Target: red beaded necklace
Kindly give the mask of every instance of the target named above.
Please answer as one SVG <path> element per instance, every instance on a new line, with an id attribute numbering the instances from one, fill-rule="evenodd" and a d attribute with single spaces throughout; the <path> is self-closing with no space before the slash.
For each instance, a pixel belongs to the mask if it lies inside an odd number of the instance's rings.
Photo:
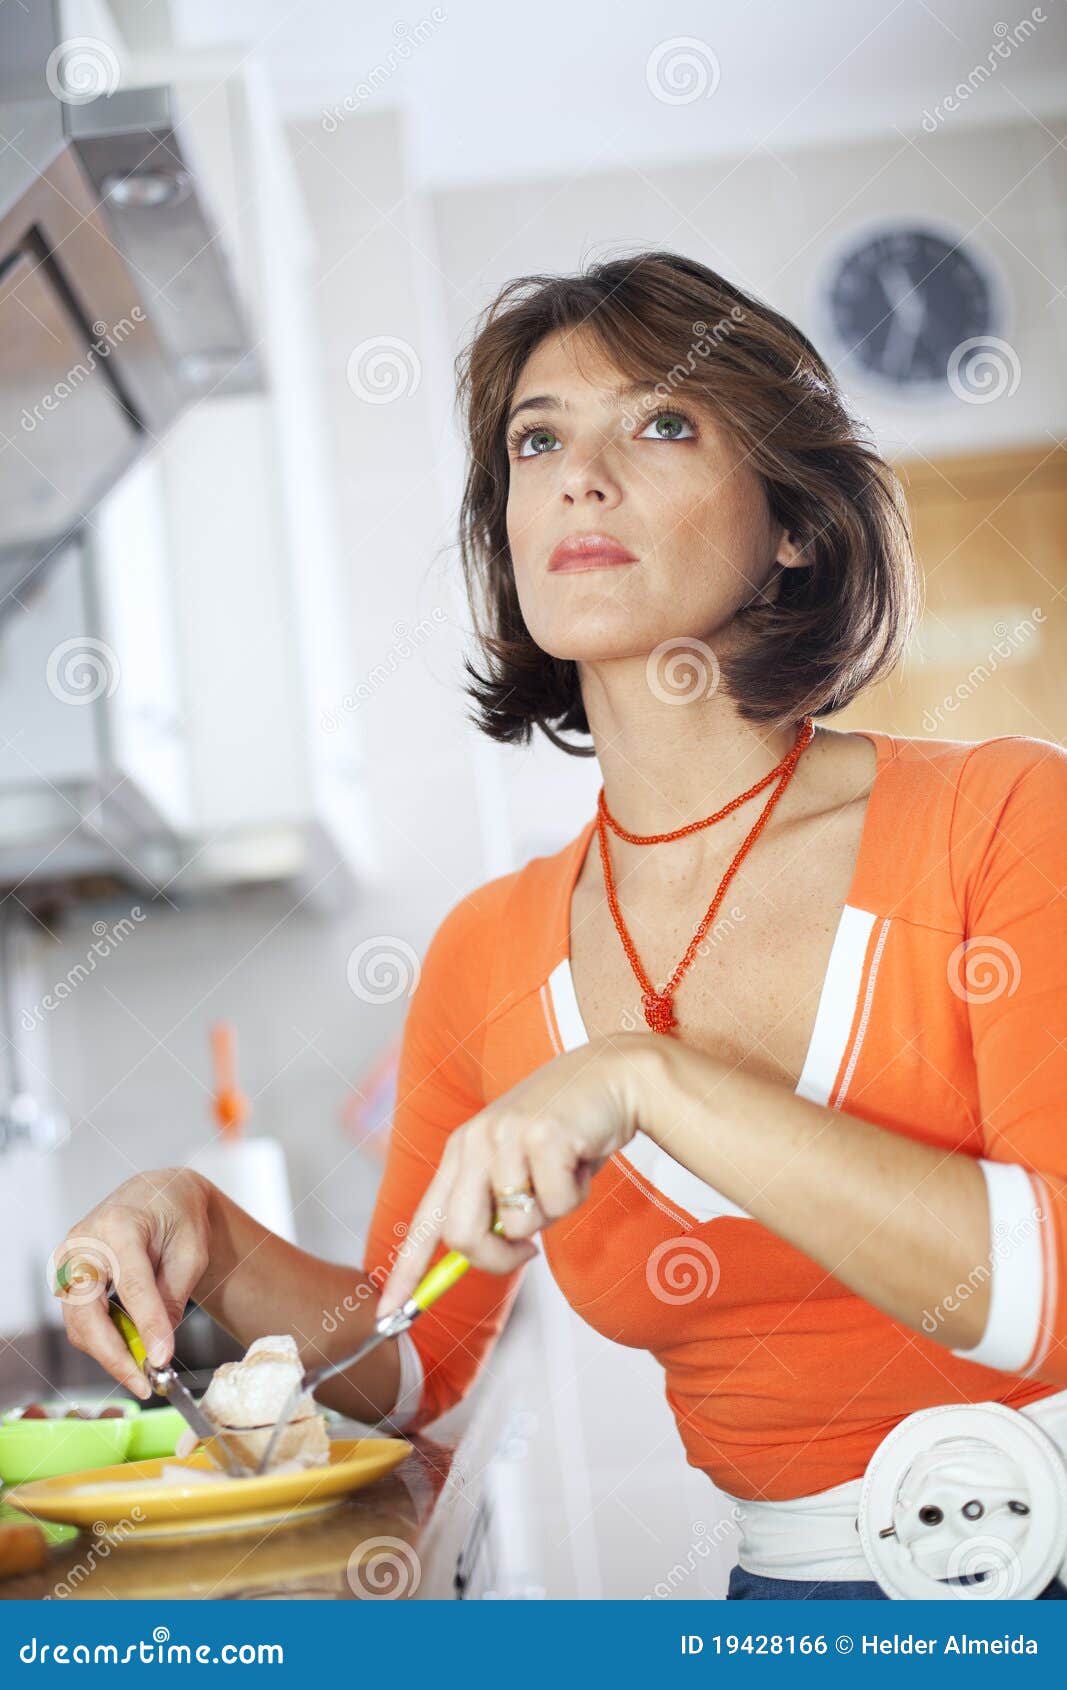
<path id="1" fill-rule="evenodd" d="M 803 751 L 815 733 L 811 716 L 801 718 L 794 747 L 766 776 L 714 814 L 670 832 L 641 836 L 624 830 L 608 811 L 603 786 L 597 799 L 597 827 L 607 900 L 628 960 L 642 990 L 642 1003 L 646 1020 L 652 1032 L 667 1033 L 678 1023 L 673 1011 L 673 995 L 707 933 L 731 879 L 763 829 L 773 809 L 791 779 Z M 620 838 L 632 844 L 649 845 L 672 841 L 708 827 L 726 816 L 777 779 L 778 785 L 730 864 L 707 911 L 676 969 L 660 993 L 655 990 L 642 965 L 620 911 L 608 847 L 607 826 Z"/>

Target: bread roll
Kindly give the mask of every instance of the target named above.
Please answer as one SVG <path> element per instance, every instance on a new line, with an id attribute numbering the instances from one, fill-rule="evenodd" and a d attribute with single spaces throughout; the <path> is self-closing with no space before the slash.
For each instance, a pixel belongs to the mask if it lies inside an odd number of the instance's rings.
<path id="1" fill-rule="evenodd" d="M 237 1457 L 253 1468 L 258 1466 L 278 1420 L 303 1375 L 296 1340 L 289 1335 L 265 1337 L 254 1341 L 240 1362 L 226 1363 L 217 1369 L 200 1405 Z M 325 1419 L 310 1396 L 302 1395 L 272 1454 L 270 1470 L 293 1461 L 303 1466 L 327 1465 L 330 1456 Z"/>
<path id="2" fill-rule="evenodd" d="M 308 1467 L 329 1464 L 329 1444 L 324 1417 L 318 1413 L 290 1423 L 286 1426 L 272 1455 L 270 1472 L 279 1464 L 295 1460 Z M 254 1469 L 258 1467 L 273 1431 L 273 1426 L 254 1428 L 234 1428 L 219 1426 L 228 1444 L 238 1458 Z"/>

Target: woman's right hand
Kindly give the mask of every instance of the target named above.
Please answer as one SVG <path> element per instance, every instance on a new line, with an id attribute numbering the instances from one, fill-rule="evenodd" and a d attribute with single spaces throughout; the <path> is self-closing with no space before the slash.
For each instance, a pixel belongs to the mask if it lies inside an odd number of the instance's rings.
<path id="1" fill-rule="evenodd" d="M 69 1289 L 58 1293 L 69 1341 L 78 1349 L 93 1356 L 119 1384 L 141 1398 L 150 1397 L 151 1390 L 108 1315 L 109 1283 L 139 1330 L 150 1362 L 164 1366 L 173 1354 L 175 1328 L 210 1259 L 210 1182 L 187 1168 L 169 1168 L 135 1176 L 119 1187 L 72 1228 L 51 1259 L 54 1289 L 56 1273 L 66 1265 Z"/>

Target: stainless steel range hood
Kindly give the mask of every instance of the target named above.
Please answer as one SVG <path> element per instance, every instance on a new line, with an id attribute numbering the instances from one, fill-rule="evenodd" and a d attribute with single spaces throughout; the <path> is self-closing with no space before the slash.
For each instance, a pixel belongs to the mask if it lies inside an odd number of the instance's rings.
<path id="1" fill-rule="evenodd" d="M 53 0 L 29 0 L 28 7 L 0 6 L 0 200 L 0 619 L 22 601 L 36 574 L 149 442 L 160 436 L 184 405 L 202 396 L 258 389 L 262 379 L 246 322 L 167 86 L 111 90 L 106 57 L 96 68 L 100 92 L 87 99 L 75 64 L 66 87 L 64 53 L 85 52 L 84 42 L 64 42 Z"/>

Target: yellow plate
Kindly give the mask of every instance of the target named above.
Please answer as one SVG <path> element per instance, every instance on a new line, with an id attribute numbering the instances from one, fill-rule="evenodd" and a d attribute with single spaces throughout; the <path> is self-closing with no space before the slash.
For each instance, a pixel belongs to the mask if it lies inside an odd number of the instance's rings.
<path id="1" fill-rule="evenodd" d="M 5 1495 L 5 1501 L 37 1518 L 77 1525 L 118 1541 L 203 1532 L 243 1530 L 306 1516 L 341 1503 L 348 1495 L 394 1469 L 412 1451 L 409 1442 L 394 1437 L 330 1441 L 330 1464 L 298 1473 L 160 1485 L 152 1482 L 166 1465 L 210 1471 L 214 1464 L 202 1450 L 181 1461 L 172 1458 L 131 1462 L 19 1485 Z"/>

